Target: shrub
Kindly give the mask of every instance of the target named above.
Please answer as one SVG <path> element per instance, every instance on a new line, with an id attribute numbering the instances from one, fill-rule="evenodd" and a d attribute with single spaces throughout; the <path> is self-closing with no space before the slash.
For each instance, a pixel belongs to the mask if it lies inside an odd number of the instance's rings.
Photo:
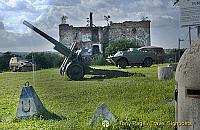
<path id="1" fill-rule="evenodd" d="M 64 58 L 59 55 L 54 53 L 42 52 L 38 52 L 37 54 L 37 52 L 33 54 L 34 58 L 35 63 L 36 61 L 37 69 L 45 69 L 49 68 L 60 67 L 61 63 L 62 64 L 63 59 Z M 32 62 L 32 53 L 30 53 L 30 54 L 26 56 L 26 59 Z"/>
<path id="2" fill-rule="evenodd" d="M 105 55 L 107 56 L 115 54 L 117 51 L 124 51 L 129 49 L 130 48 L 138 48 L 140 47 L 137 42 L 136 40 L 117 40 L 115 41 L 111 41 L 109 42 L 107 47 L 105 49 Z"/>
<path id="3" fill-rule="evenodd" d="M 91 64 L 94 65 L 106 65 L 107 64 L 106 59 L 103 54 L 97 54 L 93 56 Z"/>
<path id="4" fill-rule="evenodd" d="M 3 54 L 4 55 L 0 57 L 0 72 L 4 71 L 8 71 L 9 69 L 9 62 L 12 56 L 14 56 L 9 52 L 7 52 Z"/>

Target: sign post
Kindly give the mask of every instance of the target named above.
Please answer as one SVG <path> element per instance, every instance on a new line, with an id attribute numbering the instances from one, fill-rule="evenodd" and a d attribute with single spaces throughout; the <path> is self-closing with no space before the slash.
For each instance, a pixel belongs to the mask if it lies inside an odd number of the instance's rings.
<path id="1" fill-rule="evenodd" d="M 181 0 L 179 3 L 181 13 L 180 17 L 181 27 L 185 27 L 196 26 L 198 27 L 198 32 L 197 30 L 198 36 L 199 38 L 200 34 L 200 12 L 199 14 L 200 10 L 200 0 Z"/>
<path id="2" fill-rule="evenodd" d="M 195 26 L 200 25 L 200 0 L 181 0 L 180 3 L 181 19 L 181 26 Z"/>

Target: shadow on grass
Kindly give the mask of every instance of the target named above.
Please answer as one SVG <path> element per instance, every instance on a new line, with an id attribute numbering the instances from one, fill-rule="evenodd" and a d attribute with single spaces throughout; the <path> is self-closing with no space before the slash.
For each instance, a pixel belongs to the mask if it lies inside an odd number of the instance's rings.
<path id="1" fill-rule="evenodd" d="M 145 75 L 141 73 L 133 73 L 121 71 L 115 70 L 108 70 L 96 69 L 92 69 L 92 71 L 88 74 L 93 75 L 92 77 L 88 78 L 84 78 L 84 80 L 99 80 L 108 79 L 122 77 L 129 77 L 133 76 L 138 77 L 145 77 Z"/>
<path id="2" fill-rule="evenodd" d="M 33 116 L 27 117 L 15 117 L 13 121 L 15 123 L 19 122 L 23 120 L 55 120 L 53 121 L 67 120 L 67 118 L 63 116 L 59 116 L 54 113 L 52 113 L 45 109 L 42 113 L 39 113 Z"/>
<path id="3" fill-rule="evenodd" d="M 63 116 L 59 116 L 54 113 L 52 113 L 45 109 L 43 113 L 39 113 L 35 116 L 38 118 L 40 118 L 44 120 L 55 120 L 59 121 L 62 120 L 66 120 L 67 118 Z"/>

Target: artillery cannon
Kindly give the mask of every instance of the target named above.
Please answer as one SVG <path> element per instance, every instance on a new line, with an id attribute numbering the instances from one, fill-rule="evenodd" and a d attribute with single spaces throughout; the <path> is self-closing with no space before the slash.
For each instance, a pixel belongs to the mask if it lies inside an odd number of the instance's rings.
<path id="1" fill-rule="evenodd" d="M 28 22 L 27 21 L 23 21 L 23 24 L 39 34 L 50 42 L 56 46 L 53 48 L 65 56 L 64 60 L 61 66 L 60 67 L 60 74 L 63 76 L 67 75 L 70 79 L 75 80 L 82 80 L 85 74 L 98 75 L 105 75 L 109 76 L 113 75 L 122 76 L 127 76 L 132 75 L 129 73 L 120 71 L 106 70 L 96 69 L 89 67 L 89 65 L 84 63 L 84 59 L 81 55 L 81 52 L 79 51 L 75 52 L 76 42 L 73 43 L 70 49 L 65 46 L 64 45 L 40 30 Z"/>

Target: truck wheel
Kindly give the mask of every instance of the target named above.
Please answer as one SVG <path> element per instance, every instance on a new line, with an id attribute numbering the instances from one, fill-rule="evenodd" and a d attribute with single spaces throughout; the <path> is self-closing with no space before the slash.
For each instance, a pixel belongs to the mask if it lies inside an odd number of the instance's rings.
<path id="1" fill-rule="evenodd" d="M 150 58 L 146 58 L 143 63 L 143 67 L 149 67 L 153 64 L 153 60 Z"/>
<path id="2" fill-rule="evenodd" d="M 16 67 L 13 67 L 11 68 L 12 72 L 16 72 Z"/>
<path id="3" fill-rule="evenodd" d="M 71 63 L 67 68 L 67 75 L 70 79 L 75 80 L 81 80 L 84 76 L 84 68 L 81 64 L 77 63 Z"/>
<path id="4" fill-rule="evenodd" d="M 124 59 L 120 59 L 117 63 L 117 66 L 121 68 L 126 68 L 126 67 L 128 64 L 127 60 L 123 58 Z"/>
<path id="5" fill-rule="evenodd" d="M 19 67 L 18 70 L 18 72 L 22 72 L 22 67 Z"/>

